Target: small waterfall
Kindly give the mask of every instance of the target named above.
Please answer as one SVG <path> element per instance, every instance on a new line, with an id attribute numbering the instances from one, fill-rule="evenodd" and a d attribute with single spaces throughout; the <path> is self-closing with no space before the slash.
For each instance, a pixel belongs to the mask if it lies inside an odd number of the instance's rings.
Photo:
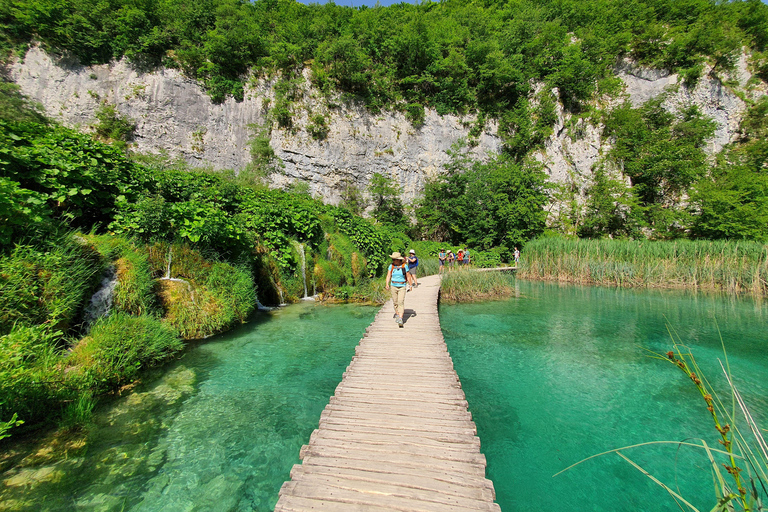
<path id="1" fill-rule="evenodd" d="M 172 245 L 169 244 L 168 259 L 166 273 L 164 277 L 166 279 L 170 279 L 171 262 L 172 254 Z"/>
<path id="2" fill-rule="evenodd" d="M 84 321 L 87 326 L 91 325 L 97 320 L 108 315 L 111 309 L 114 289 L 118 281 L 115 267 L 110 265 L 106 270 L 101 282 L 99 289 L 94 293 L 84 311 Z"/>
<path id="3" fill-rule="evenodd" d="M 303 282 L 303 290 L 304 292 L 303 299 L 309 299 L 308 294 L 307 288 L 306 271 L 306 258 L 303 244 L 295 241 L 293 243 L 299 255 L 301 266 L 301 271 Z"/>
<path id="4" fill-rule="evenodd" d="M 172 250 L 172 245 L 169 245 L 168 258 L 166 272 L 165 276 L 158 279 L 174 282 L 180 282 L 185 284 L 190 294 L 191 300 L 193 304 L 195 303 L 194 290 L 192 286 L 189 281 L 183 279 L 177 278 L 171 278 L 171 272 Z"/>

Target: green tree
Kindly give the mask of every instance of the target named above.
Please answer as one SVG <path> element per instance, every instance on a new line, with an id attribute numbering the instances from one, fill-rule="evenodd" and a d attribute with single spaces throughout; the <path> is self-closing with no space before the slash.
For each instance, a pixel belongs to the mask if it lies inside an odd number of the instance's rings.
<path id="1" fill-rule="evenodd" d="M 401 199 L 402 189 L 396 178 L 388 178 L 379 173 L 374 173 L 369 183 L 368 189 L 373 206 L 372 215 L 379 223 L 399 229 L 406 229 L 409 224 L 405 216 L 405 210 Z"/>

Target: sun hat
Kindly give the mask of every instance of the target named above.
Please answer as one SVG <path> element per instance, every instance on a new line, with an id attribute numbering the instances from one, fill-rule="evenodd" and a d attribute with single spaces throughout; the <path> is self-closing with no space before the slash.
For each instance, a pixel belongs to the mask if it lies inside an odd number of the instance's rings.
<path id="1" fill-rule="evenodd" d="M 391 259 L 395 260 L 400 259 L 404 259 L 400 253 L 398 252 L 393 252 L 390 256 Z"/>
<path id="2" fill-rule="evenodd" d="M 415 254 L 415 250 L 411 249 L 409 252 L 409 253 L 414 254 Z"/>

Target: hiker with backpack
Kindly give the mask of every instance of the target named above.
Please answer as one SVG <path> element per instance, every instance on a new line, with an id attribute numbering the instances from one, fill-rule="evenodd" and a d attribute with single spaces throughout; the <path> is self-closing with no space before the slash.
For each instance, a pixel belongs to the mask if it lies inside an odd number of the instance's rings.
<path id="1" fill-rule="evenodd" d="M 411 249 L 409 252 L 409 257 L 405 260 L 408 266 L 408 270 L 412 277 L 412 282 L 414 287 L 418 287 L 418 284 L 416 274 L 416 270 L 419 264 L 419 260 L 415 253 L 415 250 Z"/>
<path id="2" fill-rule="evenodd" d="M 406 291 L 411 289 L 412 277 L 408 270 L 408 266 L 405 260 L 399 252 L 395 252 L 391 255 L 392 263 L 388 269 L 384 288 L 390 291 L 395 312 L 395 320 L 399 327 L 403 328 L 404 324 L 403 318 L 404 314 L 404 303 Z"/>

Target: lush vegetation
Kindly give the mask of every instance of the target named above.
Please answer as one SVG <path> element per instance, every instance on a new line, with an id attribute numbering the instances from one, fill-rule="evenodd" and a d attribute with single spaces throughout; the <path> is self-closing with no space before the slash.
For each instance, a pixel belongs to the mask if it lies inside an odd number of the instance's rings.
<path id="1" fill-rule="evenodd" d="M 127 0 L 54 2 L 47 0 L 6 0 L 0 3 L 0 42 L 9 51 L 37 39 L 53 50 L 70 52 L 86 64 L 102 63 L 125 56 L 139 66 L 175 66 L 203 82 L 215 100 L 231 95 L 241 100 L 249 71 L 293 73 L 309 62 L 315 84 L 323 90 L 333 87 L 363 99 L 371 109 L 398 105 L 417 122 L 426 105 L 444 113 L 476 109 L 505 118 L 512 137 L 516 127 L 536 130 L 523 115 L 534 80 L 548 84 L 568 107 L 577 111 L 593 93 L 609 91 L 616 85 L 610 72 L 618 57 L 628 56 L 645 64 L 682 71 L 694 78 L 708 61 L 719 69 L 729 69 L 743 43 L 755 51 L 756 62 L 763 66 L 768 35 L 768 12 L 758 0 L 718 3 L 701 0 L 594 1 L 550 0 L 539 2 L 500 2 L 492 0 L 424 2 L 417 5 L 401 4 L 386 8 L 349 8 L 334 4 L 304 5 L 291 0 L 260 0 L 253 2 L 230 0 L 136 2 Z"/>
<path id="2" fill-rule="evenodd" d="M 731 87 L 729 74 L 744 47 L 757 80 L 768 80 L 768 8 L 758 0 L 723 2 L 700 0 L 546 0 L 539 2 L 447 1 L 356 9 L 329 4 L 307 6 L 291 0 L 105 1 L 0 0 L 0 55 L 22 57 L 27 46 L 38 42 L 51 52 L 73 55 L 85 65 L 126 57 L 138 68 L 173 67 L 200 81 L 215 101 L 242 100 L 249 80 L 266 76 L 274 80 L 275 97 L 266 126 L 253 126 L 252 165 L 240 173 L 193 170 L 181 161 L 126 153 L 136 124 L 102 102 L 90 136 L 51 122 L 10 83 L 0 82 L 0 437 L 21 419 L 29 426 L 59 416 L 74 426 L 86 420 L 97 396 L 133 382 L 142 368 L 161 362 L 182 350 L 183 340 L 208 336 L 247 319 L 258 302 L 277 304 L 319 292 L 326 299 L 383 301 L 380 276 L 390 252 L 415 249 L 424 262 L 420 272 L 435 271 L 438 250 L 470 246 L 474 266 L 495 266 L 509 260 L 514 247 L 525 247 L 521 276 L 616 285 L 682 286 L 766 293 L 766 252 L 761 244 L 708 242 L 703 239 L 768 240 L 768 99 L 751 101 L 738 138 L 713 160 L 704 151 L 716 127 L 694 107 L 670 114 L 660 97 L 637 108 L 625 103 L 608 109 L 603 100 L 621 90 L 613 69 L 623 58 L 681 73 L 681 87 L 691 87 L 706 73 Z M 281 167 L 269 143 L 270 129 L 293 130 L 294 107 L 308 66 L 312 84 L 326 99 L 319 110 L 308 113 L 310 136 L 321 141 L 329 135 L 328 111 L 353 98 L 372 110 L 401 110 L 417 130 L 425 121 L 425 110 L 472 115 L 468 139 L 452 149 L 445 171 L 429 181 L 415 206 L 403 205 L 399 183 L 376 174 L 366 191 L 348 185 L 341 208 L 322 204 L 299 185 L 284 192 L 264 187 L 265 177 Z M 551 187 L 534 156 L 553 132 L 559 104 L 565 109 L 567 128 L 578 139 L 586 124 L 600 125 L 613 144 L 583 193 L 578 182 Z M 505 294 L 509 285 L 499 276 L 457 272 L 448 279 L 446 296 L 460 300 Z M 473 161 L 467 153 L 490 119 L 497 120 L 503 151 L 483 162 Z M 116 280 L 111 315 L 92 321 L 84 314 L 88 300 L 110 274 Z M 574 238 L 682 239 L 658 244 L 625 241 L 531 240 L 545 233 L 547 203 L 554 203 L 551 227 Z M 369 207 L 372 219 L 359 216 Z"/>
<path id="3" fill-rule="evenodd" d="M 549 237 L 535 240 L 526 245 L 518 275 L 527 278 L 628 287 L 671 287 L 723 291 L 731 293 L 747 292 L 759 296 L 768 295 L 768 246 L 754 242 L 698 241 L 682 240 L 674 241 L 584 240 Z"/>
<path id="4" fill-rule="evenodd" d="M 325 205 L 305 194 L 266 189 L 253 173 L 214 173 L 189 170 L 184 165 L 159 158 L 129 158 L 123 148 L 100 142 L 89 136 L 48 121 L 9 84 L 3 84 L 0 123 L 0 221 L 0 405 L 1 435 L 21 421 L 27 428 L 58 419 L 73 427 L 86 423 L 99 395 L 133 383 L 142 369 L 162 362 L 183 350 L 185 340 L 209 336 L 246 320 L 258 304 L 257 291 L 264 303 L 275 304 L 302 297 L 306 283 L 309 292 L 337 298 L 382 301 L 383 295 L 375 283 L 391 251 L 405 251 L 411 240 L 405 234 L 377 225 L 342 208 Z M 107 285 L 113 289 L 109 314 L 103 317 L 89 304 L 95 292 Z"/>
<path id="5" fill-rule="evenodd" d="M 448 303 L 477 302 L 510 297 L 514 292 L 514 278 L 512 274 L 495 271 L 479 272 L 463 268 L 459 268 L 454 271 L 447 273 L 441 282 L 440 301 Z"/>

